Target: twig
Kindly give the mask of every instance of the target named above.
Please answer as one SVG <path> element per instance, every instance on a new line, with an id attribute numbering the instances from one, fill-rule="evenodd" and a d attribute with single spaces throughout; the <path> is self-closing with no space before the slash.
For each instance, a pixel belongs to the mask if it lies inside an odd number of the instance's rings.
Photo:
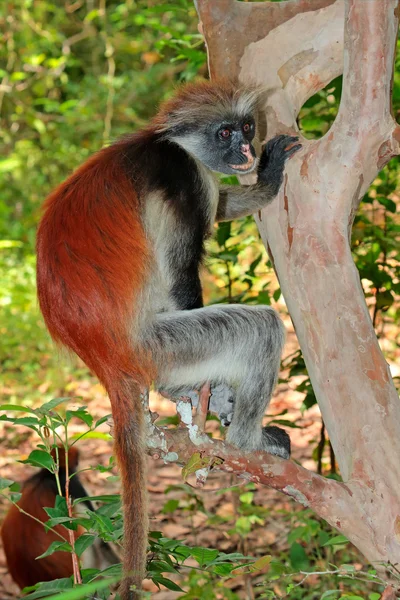
<path id="1" fill-rule="evenodd" d="M 3 492 L 0 492 L 0 496 L 2 496 L 8 500 L 17 508 L 19 512 L 29 517 L 44 527 L 45 523 L 20 507 L 17 502 L 13 501 L 8 495 Z M 50 527 L 51 528 L 47 528 L 47 531 L 50 531 L 56 535 L 65 542 L 68 543 L 68 540 L 54 528 Z"/>
<path id="2" fill-rule="evenodd" d="M 72 559 L 74 582 L 76 584 L 82 583 L 82 579 L 80 569 L 78 557 L 75 551 L 75 540 L 74 531 L 68 528 L 68 534 L 70 543 L 72 550 L 71 555 Z M 68 514 L 71 519 L 73 518 L 72 501 L 69 491 L 69 487 L 70 481 L 69 474 L 68 447 L 66 443 L 65 448 L 65 475 L 66 479 L 65 484 L 65 495 L 67 506 Z"/>
<path id="3" fill-rule="evenodd" d="M 108 87 L 108 91 L 106 107 L 106 114 L 104 119 L 103 142 L 106 143 L 109 141 L 111 131 L 111 127 L 114 109 L 113 105 L 115 93 L 113 85 L 113 80 L 115 73 L 116 66 L 114 58 L 114 46 L 113 46 L 110 38 L 107 33 L 107 23 L 106 0 L 100 0 L 100 8 L 99 12 L 102 18 L 104 25 L 104 31 L 101 32 L 101 36 L 103 37 L 105 46 L 105 52 L 104 54 L 107 59 L 108 69 L 108 78 L 107 83 Z"/>
<path id="4" fill-rule="evenodd" d="M 323 453 L 325 445 L 326 438 L 325 437 L 325 425 L 323 419 L 322 422 L 320 436 L 320 440 L 317 447 L 317 470 L 318 474 L 322 474 L 322 461 Z"/>

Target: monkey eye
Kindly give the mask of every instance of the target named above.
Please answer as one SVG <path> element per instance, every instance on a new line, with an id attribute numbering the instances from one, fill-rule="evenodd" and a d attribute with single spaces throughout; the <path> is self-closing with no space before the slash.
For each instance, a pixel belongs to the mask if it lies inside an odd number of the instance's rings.
<path id="1" fill-rule="evenodd" d="M 244 133 L 248 133 L 250 132 L 252 128 L 252 124 L 248 123 L 245 123 L 242 128 L 242 129 Z"/>
<path id="2" fill-rule="evenodd" d="M 229 128 L 225 128 L 223 129 L 222 129 L 218 132 L 220 137 L 224 139 L 226 139 L 230 137 L 232 132 Z"/>

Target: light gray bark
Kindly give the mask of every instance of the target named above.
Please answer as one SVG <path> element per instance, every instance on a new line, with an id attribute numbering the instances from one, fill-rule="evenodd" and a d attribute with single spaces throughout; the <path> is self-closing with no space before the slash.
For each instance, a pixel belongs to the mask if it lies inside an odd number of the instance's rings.
<path id="1" fill-rule="evenodd" d="M 329 132 L 319 141 L 302 140 L 304 148 L 288 163 L 284 185 L 277 199 L 262 211 L 258 226 L 274 265 L 303 353 L 323 417 L 331 439 L 345 484 L 324 480 L 292 464 L 273 459 L 268 466 L 268 483 L 310 506 L 350 539 L 370 561 L 400 562 L 400 402 L 378 343 L 366 305 L 357 270 L 351 257 L 349 237 L 355 212 L 363 195 L 379 171 L 390 158 L 399 153 L 400 129 L 391 116 L 391 82 L 398 24 L 399 0 L 299 0 L 276 3 L 243 3 L 232 0 L 197 0 L 196 4 L 209 54 L 211 77 L 235 76 L 241 83 L 257 83 L 269 89 L 266 111 L 269 138 L 279 133 L 295 133 L 298 112 L 305 101 L 343 71 L 343 93 L 338 117 Z"/>

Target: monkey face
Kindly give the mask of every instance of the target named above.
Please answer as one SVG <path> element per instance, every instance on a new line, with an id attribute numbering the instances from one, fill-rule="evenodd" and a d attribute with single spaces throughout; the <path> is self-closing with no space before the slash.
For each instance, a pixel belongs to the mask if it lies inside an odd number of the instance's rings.
<path id="1" fill-rule="evenodd" d="M 256 154 L 252 144 L 255 134 L 255 122 L 252 116 L 247 117 L 228 123 L 220 125 L 215 133 L 215 137 L 214 166 L 209 166 L 214 170 L 227 174 L 246 173 L 253 171 L 256 166 Z"/>
<path id="2" fill-rule="evenodd" d="M 202 126 L 200 123 L 182 128 L 171 138 L 198 160 L 211 170 L 228 175 L 250 173 L 256 168 L 257 164 L 256 154 L 252 142 L 255 136 L 255 119 L 250 115 L 238 117 L 230 114 L 225 120 L 213 121 Z"/>

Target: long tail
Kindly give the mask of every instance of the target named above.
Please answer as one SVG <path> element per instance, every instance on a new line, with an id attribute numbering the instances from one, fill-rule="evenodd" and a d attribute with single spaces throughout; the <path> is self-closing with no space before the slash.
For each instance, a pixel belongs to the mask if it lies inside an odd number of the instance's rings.
<path id="1" fill-rule="evenodd" d="M 129 593 L 129 587 L 134 584 L 139 590 L 144 575 L 147 544 L 147 511 L 143 413 L 139 393 L 139 386 L 148 384 L 152 377 L 152 362 L 134 346 L 132 331 L 140 302 L 140 294 L 146 283 L 150 266 L 149 251 L 139 215 L 139 203 L 131 182 L 127 177 L 122 162 L 124 148 L 120 145 L 118 149 L 110 146 L 94 156 L 52 193 L 45 203 L 45 212 L 38 231 L 37 246 L 38 261 L 37 276 L 39 303 L 48 328 L 54 340 L 73 350 L 97 376 L 106 388 L 110 398 L 115 427 L 115 450 L 122 478 L 125 521 L 125 548 L 124 571 L 129 574 L 122 584 L 121 597 L 126 600 L 140 597 L 135 592 Z"/>
<path id="2" fill-rule="evenodd" d="M 112 404 L 116 403 L 119 410 L 114 412 L 114 444 L 123 484 L 124 524 L 124 569 L 125 577 L 121 584 L 119 592 L 123 600 L 135 600 L 141 597 L 139 593 L 129 591 L 131 587 L 140 591 L 142 582 L 145 576 L 148 526 L 148 515 L 145 439 L 143 411 L 137 405 L 140 401 L 140 391 L 138 385 L 133 381 L 126 380 L 121 382 L 117 389 L 109 392 Z"/>

